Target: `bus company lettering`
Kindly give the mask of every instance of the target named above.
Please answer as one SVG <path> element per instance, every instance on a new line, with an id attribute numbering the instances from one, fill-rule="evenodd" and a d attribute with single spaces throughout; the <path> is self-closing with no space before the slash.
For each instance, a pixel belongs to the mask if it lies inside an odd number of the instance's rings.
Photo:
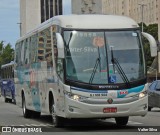
<path id="1" fill-rule="evenodd" d="M 105 86 L 99 86 L 100 89 L 115 89 L 119 88 L 119 86 L 113 85 L 107 85 Z"/>
<path id="2" fill-rule="evenodd" d="M 82 37 L 83 39 L 83 37 L 88 38 L 86 37 L 90 38 L 98 36 L 97 35 L 96 31 L 95 33 L 93 32 L 79 32 L 74 35 L 78 38 Z"/>
<path id="3" fill-rule="evenodd" d="M 81 53 L 90 52 L 97 52 L 97 48 L 93 47 L 86 47 L 82 48 L 70 48 L 66 50 L 69 52 L 76 52 L 78 53 L 83 52 Z"/>

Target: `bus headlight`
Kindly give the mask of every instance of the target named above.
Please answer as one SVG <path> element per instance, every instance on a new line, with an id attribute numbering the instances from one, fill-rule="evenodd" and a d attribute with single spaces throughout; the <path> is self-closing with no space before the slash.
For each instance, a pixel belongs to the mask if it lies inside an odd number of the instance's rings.
<path id="1" fill-rule="evenodd" d="M 85 99 L 87 99 L 87 97 L 82 96 L 75 94 L 67 92 L 64 93 L 70 98 L 77 101 L 81 101 Z"/>
<path id="2" fill-rule="evenodd" d="M 73 95 L 72 97 L 73 99 L 78 101 L 80 98 L 78 95 Z"/>
<path id="3" fill-rule="evenodd" d="M 145 91 L 140 93 L 139 94 L 139 98 L 142 98 L 146 96 L 147 95 L 147 91 Z"/>
<path id="4" fill-rule="evenodd" d="M 83 96 L 82 96 L 74 94 L 69 98 L 76 100 L 77 101 L 82 101 L 88 98 Z"/>

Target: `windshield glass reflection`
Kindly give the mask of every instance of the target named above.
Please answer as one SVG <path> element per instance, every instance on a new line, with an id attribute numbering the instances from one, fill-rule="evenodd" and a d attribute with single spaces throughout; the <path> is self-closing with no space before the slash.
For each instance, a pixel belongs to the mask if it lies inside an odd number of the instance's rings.
<path id="1" fill-rule="evenodd" d="M 144 59 L 142 53 L 142 49 L 139 40 L 139 34 L 137 31 L 133 31 L 103 32 L 79 31 L 65 31 L 64 34 L 65 47 L 66 65 L 66 79 L 76 81 L 87 83 L 97 84 L 120 83 L 125 83 L 123 78 L 120 72 L 118 72 L 111 60 L 111 48 L 114 55 L 119 64 L 128 80 L 131 82 L 139 79 L 143 79 L 145 76 L 143 61 Z"/>

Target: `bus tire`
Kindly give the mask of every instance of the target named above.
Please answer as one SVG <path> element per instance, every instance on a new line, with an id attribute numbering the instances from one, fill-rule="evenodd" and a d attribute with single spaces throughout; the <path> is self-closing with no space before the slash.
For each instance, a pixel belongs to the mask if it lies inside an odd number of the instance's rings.
<path id="1" fill-rule="evenodd" d="M 8 102 L 8 98 L 4 97 L 6 98 L 4 99 L 6 104 Z"/>
<path id="2" fill-rule="evenodd" d="M 32 114 L 32 111 L 27 109 L 26 107 L 25 96 L 23 94 L 22 99 L 22 104 L 23 114 L 24 118 L 30 118 Z"/>
<path id="3" fill-rule="evenodd" d="M 128 115 L 127 117 L 116 117 L 115 119 L 117 126 L 126 126 L 128 122 L 129 118 Z"/>
<path id="4" fill-rule="evenodd" d="M 9 100 L 10 99 L 6 98 L 6 94 L 4 92 L 4 100 L 6 104 Z"/>
<path id="5" fill-rule="evenodd" d="M 4 99 L 5 103 L 9 102 L 8 101 L 8 100 L 5 96 Z"/>
<path id="6" fill-rule="evenodd" d="M 39 112 L 33 111 L 33 117 L 36 118 L 40 118 L 41 114 L 41 112 Z"/>
<path id="7" fill-rule="evenodd" d="M 12 103 L 12 99 L 8 99 L 8 102 L 11 103 Z"/>
<path id="8" fill-rule="evenodd" d="M 53 126 L 59 128 L 59 127 L 63 127 L 64 125 L 64 118 L 57 116 L 55 110 L 55 106 L 53 104 L 52 109 L 52 118 Z"/>
<path id="9" fill-rule="evenodd" d="M 152 107 L 148 106 L 148 111 L 151 111 Z"/>

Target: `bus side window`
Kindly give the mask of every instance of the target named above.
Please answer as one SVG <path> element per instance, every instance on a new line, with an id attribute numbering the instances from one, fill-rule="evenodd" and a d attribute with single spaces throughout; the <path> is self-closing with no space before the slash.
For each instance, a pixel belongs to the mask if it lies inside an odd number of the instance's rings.
<path id="1" fill-rule="evenodd" d="M 22 47 L 22 43 L 24 42 L 20 41 L 22 42 L 18 43 L 20 45 L 17 45 L 18 47 L 16 51 L 17 51 L 17 62 L 18 66 L 21 66 L 21 59 Z"/>
<path id="2" fill-rule="evenodd" d="M 30 48 L 29 47 L 31 54 L 29 54 L 31 58 L 31 61 L 29 62 L 34 63 L 37 61 L 37 56 L 36 58 L 37 54 L 37 36 L 39 35 L 36 34 L 31 37 Z"/>
<path id="3" fill-rule="evenodd" d="M 30 56 L 29 54 L 30 46 L 30 41 L 31 41 L 29 37 L 28 40 L 27 38 L 25 44 L 24 57 L 24 63 L 25 65 L 29 64 L 29 60 Z"/>
<path id="4" fill-rule="evenodd" d="M 47 67 L 53 67 L 52 56 L 52 52 L 51 39 L 51 34 L 50 29 L 47 29 L 46 32 L 46 44 L 45 48 L 46 46 L 45 51 L 45 58 L 47 62 Z"/>
<path id="5" fill-rule="evenodd" d="M 13 80 L 14 78 L 14 67 L 12 67 L 12 75 L 11 73 Z"/>
<path id="6" fill-rule="evenodd" d="M 38 57 L 37 55 L 38 59 L 38 62 L 44 61 L 45 45 L 45 40 L 43 32 L 40 32 L 38 35 Z"/>
<path id="7" fill-rule="evenodd" d="M 19 44 L 17 43 L 16 42 L 15 51 L 15 61 L 17 65 L 18 63 L 18 48 Z"/>

